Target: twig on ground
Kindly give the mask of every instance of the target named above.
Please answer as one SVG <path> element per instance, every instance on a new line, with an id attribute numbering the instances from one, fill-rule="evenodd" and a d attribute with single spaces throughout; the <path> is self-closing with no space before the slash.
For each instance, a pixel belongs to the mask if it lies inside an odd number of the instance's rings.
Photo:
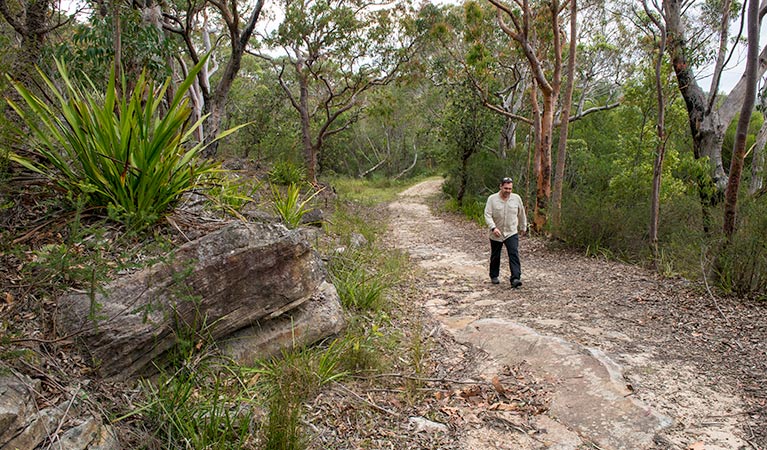
<path id="1" fill-rule="evenodd" d="M 400 417 L 400 414 L 377 405 L 371 401 L 362 397 L 356 393 L 339 383 L 335 382 L 334 385 L 344 391 L 350 394 L 359 400 L 367 404 L 373 408 L 379 411 L 396 417 Z"/>
<path id="2" fill-rule="evenodd" d="M 65 421 L 78 393 L 80 392 L 80 385 L 78 384 L 75 389 L 69 402 L 61 418 L 58 423 L 56 428 L 49 436 L 50 442 L 47 448 L 49 450 L 51 449 L 55 441 L 58 440 L 58 435 Z"/>
<path id="3" fill-rule="evenodd" d="M 724 319 L 728 326 L 731 326 L 731 323 L 720 307 L 717 300 L 715 296 L 712 292 L 708 283 L 706 273 L 705 266 L 703 258 L 703 254 L 701 251 L 701 269 L 704 282 L 706 289 L 708 293 L 712 299 L 716 308 L 720 314 Z"/>
<path id="4" fill-rule="evenodd" d="M 402 378 L 415 381 L 424 382 L 436 382 L 462 384 L 490 384 L 489 382 L 477 380 L 458 380 L 446 378 L 426 378 L 418 377 L 397 373 L 384 373 L 382 374 L 375 374 L 363 376 L 357 376 L 354 378 L 366 379 L 381 378 L 385 378 L 389 377 L 394 378 Z"/>

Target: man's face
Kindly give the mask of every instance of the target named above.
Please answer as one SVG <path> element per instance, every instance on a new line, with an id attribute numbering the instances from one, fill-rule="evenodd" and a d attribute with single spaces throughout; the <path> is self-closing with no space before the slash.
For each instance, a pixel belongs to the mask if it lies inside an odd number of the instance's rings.
<path id="1" fill-rule="evenodd" d="M 500 188 L 501 196 L 505 198 L 509 196 L 512 192 L 513 184 L 510 182 L 506 183 L 501 184 Z"/>

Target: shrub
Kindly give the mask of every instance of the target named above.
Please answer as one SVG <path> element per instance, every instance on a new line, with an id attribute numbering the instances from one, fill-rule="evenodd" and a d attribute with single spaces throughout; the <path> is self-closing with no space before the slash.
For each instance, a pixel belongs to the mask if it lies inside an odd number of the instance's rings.
<path id="1" fill-rule="evenodd" d="M 767 198 L 762 197 L 755 200 L 744 200 L 740 210 L 740 218 L 737 231 L 728 245 L 724 245 L 718 259 L 717 267 L 719 283 L 724 290 L 736 293 L 740 295 L 754 294 L 763 296 L 767 295 L 767 243 L 764 238 L 767 234 Z"/>
<path id="2" fill-rule="evenodd" d="M 193 124 L 188 123 L 191 113 L 186 94 L 203 62 L 195 67 L 179 87 L 171 103 L 163 114 L 163 104 L 170 78 L 159 88 L 142 72 L 131 94 L 119 97 L 114 72 L 110 77 L 106 93 L 102 97 L 91 80 L 85 87 L 73 83 L 64 64 L 57 60 L 57 68 L 63 83 L 62 89 L 40 71 L 40 75 L 55 101 L 47 102 L 17 83 L 13 83 L 29 110 L 8 100 L 32 132 L 35 149 L 49 166 L 39 167 L 29 162 L 25 165 L 53 179 L 74 198 L 85 197 L 90 207 L 106 209 L 111 217 L 138 231 L 152 224 L 186 191 L 195 187 L 199 176 L 214 170 L 214 165 L 204 162 L 198 163 L 194 160 L 206 144 L 200 143 L 187 149 L 185 145 L 204 118 Z M 222 133 L 217 140 L 236 130 L 235 128 Z M 121 91 L 125 92 L 127 83 L 123 77 Z"/>
<path id="3" fill-rule="evenodd" d="M 269 173 L 269 179 L 272 183 L 284 185 L 300 184 L 305 178 L 305 172 L 303 168 L 290 161 L 284 160 L 279 160 L 274 165 L 272 169 Z"/>

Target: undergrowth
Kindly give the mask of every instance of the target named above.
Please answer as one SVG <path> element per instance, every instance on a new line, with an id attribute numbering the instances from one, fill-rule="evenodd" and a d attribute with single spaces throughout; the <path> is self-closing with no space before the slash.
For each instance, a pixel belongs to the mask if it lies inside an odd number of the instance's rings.
<path id="1" fill-rule="evenodd" d="M 187 448 L 300 450 L 309 447 L 312 439 L 312 427 L 307 427 L 306 406 L 325 389 L 336 384 L 353 382 L 354 377 L 382 372 L 398 366 L 400 371 L 413 375 L 412 379 L 404 383 L 403 402 L 410 404 L 422 396 L 420 383 L 414 380 L 427 370 L 428 349 L 418 323 L 412 323 L 413 329 L 403 329 L 397 315 L 396 288 L 401 287 L 405 274 L 412 272 L 405 254 L 384 248 L 378 237 L 386 230 L 385 220 L 370 220 L 370 217 L 384 217 L 375 208 L 349 203 L 342 196 L 329 223 L 326 238 L 320 241 L 318 250 L 326 256 L 331 281 L 335 284 L 345 311 L 347 326 L 340 335 L 313 346 L 297 346 L 256 362 L 252 367 L 240 367 L 217 355 L 204 339 L 179 337 L 177 341 L 190 343 L 179 347 L 163 367 L 160 377 L 142 382 L 143 404 L 122 418 L 137 416 L 144 418 L 152 439 L 160 448 L 177 449 Z"/>

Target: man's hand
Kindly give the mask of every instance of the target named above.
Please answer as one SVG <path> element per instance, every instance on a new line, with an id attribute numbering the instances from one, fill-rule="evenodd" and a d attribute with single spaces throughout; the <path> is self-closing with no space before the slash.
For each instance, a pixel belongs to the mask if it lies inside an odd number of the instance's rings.
<path id="1" fill-rule="evenodd" d="M 497 227 L 495 228 L 494 228 L 492 232 L 494 236 L 499 237 L 501 236 L 501 232 Z"/>

